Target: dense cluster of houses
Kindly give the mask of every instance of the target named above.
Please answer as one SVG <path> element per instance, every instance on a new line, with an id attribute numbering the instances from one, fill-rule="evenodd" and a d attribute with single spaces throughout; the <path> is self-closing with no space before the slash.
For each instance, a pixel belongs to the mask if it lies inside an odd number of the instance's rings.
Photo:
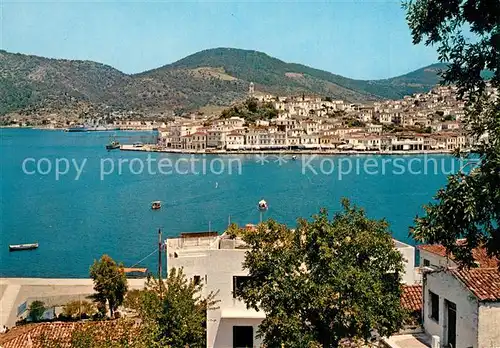
<path id="1" fill-rule="evenodd" d="M 240 117 L 220 118 L 215 120 L 199 119 L 177 119 L 160 129 L 159 147 L 193 151 L 204 151 L 215 149 L 232 151 L 243 150 L 313 149 L 326 150 L 359 150 L 392 151 L 431 150 L 450 151 L 467 148 L 470 142 L 461 128 L 464 115 L 464 103 L 457 98 L 455 86 L 436 87 L 430 92 L 407 96 L 400 100 L 391 100 L 373 103 L 369 105 L 350 104 L 340 100 L 325 100 L 321 98 L 301 96 L 293 97 L 278 97 L 270 95 L 262 95 L 255 97 L 261 102 L 271 103 L 278 112 L 278 118 L 248 122 Z"/>

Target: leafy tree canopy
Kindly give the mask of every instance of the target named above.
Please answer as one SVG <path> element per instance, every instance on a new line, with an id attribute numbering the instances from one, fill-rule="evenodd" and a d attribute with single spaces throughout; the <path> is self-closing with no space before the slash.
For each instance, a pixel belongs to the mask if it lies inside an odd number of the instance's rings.
<path id="1" fill-rule="evenodd" d="M 94 282 L 94 289 L 97 293 L 93 296 L 95 301 L 99 304 L 99 309 L 101 310 L 106 307 L 107 302 L 112 317 L 114 312 L 122 303 L 127 290 L 127 280 L 122 265 L 118 265 L 109 255 L 103 255 L 98 262 L 96 259 L 90 269 L 90 276 Z"/>
<path id="2" fill-rule="evenodd" d="M 28 316 L 30 320 L 36 322 L 41 320 L 46 309 L 45 304 L 44 302 L 36 300 L 31 303 L 29 307 L 29 312 Z"/>
<path id="3" fill-rule="evenodd" d="M 263 337 L 265 346 L 278 347 L 283 344 L 288 347 L 339 347 L 344 339 L 368 341 L 375 332 L 386 337 L 400 329 L 405 315 L 400 305 L 400 275 L 403 269 L 402 256 L 395 248 L 385 220 L 372 220 L 367 218 L 363 210 L 350 205 L 345 199 L 342 203 L 343 210 L 330 218 L 324 209 L 310 221 L 299 219 L 297 230 L 293 230 L 272 220 L 259 225 L 256 232 L 244 234 L 244 239 L 250 248 L 245 257 L 244 266 L 249 272 L 250 279 L 236 291 L 237 296 L 246 302 L 247 306 L 265 312 L 266 316 L 259 328 L 259 334 Z"/>
<path id="4" fill-rule="evenodd" d="M 195 284 L 194 280 L 188 280 L 181 269 L 174 269 L 169 270 L 168 278 L 161 282 L 153 278 L 149 279 L 145 289 L 139 293 L 134 294 L 135 300 L 131 300 L 138 312 L 144 326 L 144 330 L 149 340 L 160 346 L 166 346 L 174 348 L 182 348 L 187 346 L 195 348 L 206 346 L 206 310 L 214 307 L 216 294 L 211 293 L 206 297 L 202 297 L 202 284 Z"/>
<path id="5" fill-rule="evenodd" d="M 466 116 L 465 120 L 467 133 L 476 144 L 472 153 L 464 156 L 480 162 L 474 170 L 465 170 L 449 177 L 447 185 L 436 194 L 436 202 L 425 207 L 426 213 L 424 217 L 417 217 L 415 228 L 412 232 L 413 237 L 422 242 L 443 244 L 454 257 L 465 266 L 473 265 L 472 249 L 483 244 L 491 255 L 500 256 L 500 100 L 497 95 L 500 82 L 500 2 L 496 0 L 412 0 L 404 3 L 407 13 L 407 19 L 415 44 L 437 45 L 440 60 L 449 63 L 447 70 L 443 72 L 444 83 L 455 84 L 458 88 L 459 94 L 466 102 Z M 489 69 L 489 89 L 484 78 L 484 69 Z M 466 243 L 456 243 L 457 238 L 466 238 Z"/>

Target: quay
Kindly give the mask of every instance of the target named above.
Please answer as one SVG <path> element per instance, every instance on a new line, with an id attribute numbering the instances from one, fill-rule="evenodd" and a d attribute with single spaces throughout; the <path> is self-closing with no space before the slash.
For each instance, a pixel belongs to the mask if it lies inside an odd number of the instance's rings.
<path id="1" fill-rule="evenodd" d="M 121 145 L 119 150 L 124 151 L 155 152 L 178 154 L 219 155 L 236 155 L 269 154 L 292 155 L 323 155 L 327 156 L 338 155 L 344 156 L 353 155 L 407 155 L 430 154 L 451 154 L 453 151 L 445 150 L 388 150 L 384 151 L 374 150 L 342 150 L 320 149 L 313 149 L 291 150 L 287 149 L 279 150 L 260 149 L 256 150 L 207 150 L 179 149 L 159 147 L 155 144 L 145 144 L 139 147 L 132 145 Z"/>

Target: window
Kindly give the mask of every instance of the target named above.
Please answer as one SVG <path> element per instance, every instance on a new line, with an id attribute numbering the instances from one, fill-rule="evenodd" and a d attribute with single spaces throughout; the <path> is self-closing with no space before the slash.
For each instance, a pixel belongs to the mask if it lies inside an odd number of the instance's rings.
<path id="1" fill-rule="evenodd" d="M 201 278 L 200 275 L 195 275 L 193 278 L 193 280 L 195 285 L 199 285 L 200 283 Z"/>
<path id="2" fill-rule="evenodd" d="M 439 322 L 439 296 L 436 294 L 430 291 L 429 292 L 430 301 L 429 299 L 430 311 L 430 318 L 434 319 L 435 321 Z"/>
<path id="3" fill-rule="evenodd" d="M 253 346 L 253 327 L 251 326 L 233 326 L 233 348 L 252 348 Z"/>
<path id="4" fill-rule="evenodd" d="M 430 261 L 426 259 L 423 260 L 423 265 L 426 267 L 430 267 Z"/>
<path id="5" fill-rule="evenodd" d="M 251 278 L 248 276 L 233 276 L 233 298 L 236 298 L 236 291 L 237 289 L 240 290 L 244 287 L 245 283 Z"/>

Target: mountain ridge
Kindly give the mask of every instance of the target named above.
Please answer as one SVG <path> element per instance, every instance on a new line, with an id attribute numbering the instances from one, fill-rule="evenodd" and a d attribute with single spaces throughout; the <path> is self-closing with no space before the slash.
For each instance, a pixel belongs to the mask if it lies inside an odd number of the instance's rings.
<path id="1" fill-rule="evenodd" d="M 444 64 L 433 64 L 396 77 L 379 80 L 355 80 L 297 63 L 288 63 L 259 51 L 230 48 L 213 48 L 194 53 L 172 63 L 136 74 L 127 74 L 109 65 L 92 61 L 49 58 L 0 50 L 0 114 L 25 110 L 33 113 L 37 110 L 44 109 L 55 111 L 66 108 L 71 108 L 75 101 L 127 110 L 146 110 L 152 112 L 174 110 L 178 112 L 193 110 L 206 105 L 225 106 L 246 97 L 249 83 L 254 82 L 257 91 L 281 95 L 301 93 L 313 94 L 351 101 L 371 101 L 383 99 L 398 99 L 408 94 L 427 91 L 439 82 L 437 70 L 443 68 Z"/>

